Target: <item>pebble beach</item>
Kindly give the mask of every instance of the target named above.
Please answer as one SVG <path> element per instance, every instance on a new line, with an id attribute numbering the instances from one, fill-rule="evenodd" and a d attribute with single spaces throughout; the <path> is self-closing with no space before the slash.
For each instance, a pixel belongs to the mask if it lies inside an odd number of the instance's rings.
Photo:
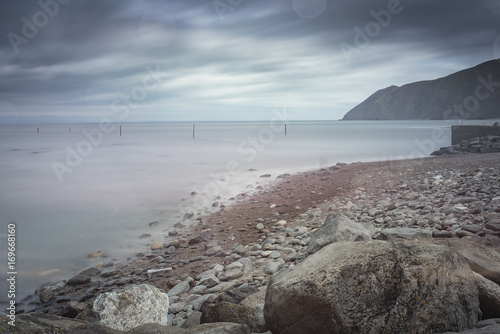
<path id="1" fill-rule="evenodd" d="M 141 236 L 151 249 L 125 260 L 109 259 L 98 251 L 91 256 L 100 257 L 100 263 L 67 280 L 45 284 L 38 289 L 34 297 L 30 297 L 20 304 L 19 308 L 43 313 L 56 314 L 92 322 L 92 306 L 97 296 L 133 284 L 147 283 L 168 293 L 170 301 L 168 325 L 181 326 L 191 323 L 222 321 L 208 318 L 210 302 L 229 295 L 236 303 L 253 294 L 264 291 L 273 274 L 283 268 L 293 267 L 309 256 L 307 248 L 313 232 L 322 225 L 331 213 L 340 213 L 357 223 L 371 226 L 375 240 L 426 238 L 482 238 L 500 242 L 500 153 L 483 154 L 457 154 L 417 159 L 344 164 L 340 163 L 330 167 L 296 174 L 262 175 L 274 180 L 253 194 L 242 193 L 224 202 L 213 203 L 218 208 L 212 213 L 194 212 L 188 214 L 173 227 L 165 230 L 163 240 L 151 240 L 147 234 Z M 265 329 L 262 323 L 256 325 L 254 329 Z"/>

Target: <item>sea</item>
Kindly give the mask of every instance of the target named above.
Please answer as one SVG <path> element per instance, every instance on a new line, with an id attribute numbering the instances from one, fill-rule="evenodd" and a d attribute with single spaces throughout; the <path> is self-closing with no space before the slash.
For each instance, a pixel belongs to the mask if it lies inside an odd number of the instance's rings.
<path id="1" fill-rule="evenodd" d="M 433 151 L 451 144 L 451 125 L 461 124 L 459 120 L 445 121 L 289 121 L 276 118 L 271 121 L 253 122 L 196 122 L 97 124 L 0 124 L 0 309 L 2 313 L 12 298 L 8 297 L 12 287 L 7 280 L 15 272 L 15 301 L 29 300 L 41 284 L 69 278 L 98 262 L 120 262 L 139 252 L 146 251 L 153 240 L 162 241 L 166 232 L 186 214 L 211 211 L 213 202 L 231 204 L 231 198 L 243 192 L 250 193 L 272 181 L 279 175 L 329 167 L 339 162 L 344 163 L 393 160 L 426 157 Z M 496 120 L 478 121 L 466 120 L 463 124 L 491 125 Z M 87 255 L 95 251 L 104 251 L 105 257 L 91 260 Z M 9 241 L 15 240 L 15 254 L 8 254 Z M 271 178 L 260 178 L 264 174 L 271 174 Z M 139 238 L 144 234 L 152 234 L 147 238 Z"/>

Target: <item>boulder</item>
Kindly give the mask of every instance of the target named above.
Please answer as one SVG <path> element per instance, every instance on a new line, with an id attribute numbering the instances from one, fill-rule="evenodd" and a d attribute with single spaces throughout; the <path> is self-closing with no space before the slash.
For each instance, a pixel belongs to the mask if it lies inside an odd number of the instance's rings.
<path id="1" fill-rule="evenodd" d="M 288 333 L 324 333 L 325 328 L 329 329 L 328 333 L 410 333 L 418 329 L 419 333 L 458 331 L 474 328 L 478 320 L 479 306 L 477 283 L 466 259 L 447 246 L 432 244 L 421 244 L 420 240 L 395 241 L 339 242 L 326 246 L 293 268 L 281 271 L 272 277 L 267 289 L 264 313 L 266 324 L 273 334 Z"/>
<path id="2" fill-rule="evenodd" d="M 97 316 L 99 324 L 115 329 L 125 331 L 143 324 L 150 323 L 157 323 L 163 325 L 167 325 L 167 319 L 169 303 L 168 295 L 162 292 L 154 286 L 145 284 L 139 285 L 132 285 L 116 292 L 106 293 L 99 295 L 94 302 L 93 309 Z"/>
<path id="3" fill-rule="evenodd" d="M 476 282 L 478 286 L 480 307 L 482 314 L 483 319 L 496 318 L 500 318 L 500 286 L 493 282 L 476 273 L 475 274 Z"/>
<path id="4" fill-rule="evenodd" d="M 471 269 L 475 272 L 499 285 L 500 285 L 500 241 L 486 238 L 465 238 L 461 239 L 442 239 L 438 240 L 434 239 L 426 242 L 431 242 L 435 244 L 445 245 L 452 248 L 458 253 L 465 257 L 469 263 Z"/>
<path id="5" fill-rule="evenodd" d="M 311 236 L 307 249 L 309 254 L 313 254 L 325 246 L 332 243 L 342 241 L 353 241 L 372 240 L 372 232 L 368 228 L 361 224 L 354 222 L 345 216 L 339 213 L 335 213 L 327 216 L 325 223 L 316 230 Z"/>
<path id="6" fill-rule="evenodd" d="M 265 289 L 247 297 L 239 302 L 238 298 L 235 299 L 230 296 L 226 297 L 222 295 L 215 299 L 206 301 L 201 308 L 202 315 L 201 318 L 201 323 L 226 322 L 244 324 L 248 326 L 251 331 L 260 333 L 267 331 L 263 312 L 266 292 Z"/>
<path id="7" fill-rule="evenodd" d="M 395 228 L 390 228 L 382 229 L 380 232 L 379 240 L 389 240 L 401 238 L 404 239 L 413 239 L 432 238 L 432 233 L 430 230 L 426 229 L 409 228 L 403 227 L 397 227 Z"/>

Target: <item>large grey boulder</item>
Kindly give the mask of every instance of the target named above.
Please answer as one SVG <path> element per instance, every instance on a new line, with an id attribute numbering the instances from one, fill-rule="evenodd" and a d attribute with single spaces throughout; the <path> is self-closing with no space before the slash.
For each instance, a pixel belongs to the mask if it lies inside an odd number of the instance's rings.
<path id="1" fill-rule="evenodd" d="M 157 323 L 161 325 L 167 325 L 167 319 L 169 304 L 168 295 L 162 292 L 154 286 L 145 284 L 139 285 L 132 285 L 116 292 L 106 293 L 99 295 L 94 302 L 93 309 L 97 316 L 99 324 L 118 330 L 125 331 L 143 324 L 152 323 Z"/>
<path id="2" fill-rule="evenodd" d="M 448 331 L 460 331 L 475 327 L 478 320 L 479 307 L 478 288 L 473 274 L 465 258 L 446 246 L 431 244 L 423 244 L 418 240 L 390 241 L 342 242 L 330 244 L 309 257 L 292 269 L 283 270 L 273 276 L 268 286 L 264 311 L 266 323 L 273 334 L 290 333 L 379 333 L 386 331 L 392 333 L 436 333 Z"/>
<path id="3" fill-rule="evenodd" d="M 480 307 L 482 313 L 482 317 L 486 319 L 493 318 L 500 318 L 500 286 L 493 282 L 476 273 L 475 274 L 476 282 L 478 286 L 479 295 Z"/>
<path id="4" fill-rule="evenodd" d="M 458 253 L 465 257 L 469 263 L 472 270 L 484 277 L 500 285 L 500 240 L 497 240 L 485 238 L 464 238 L 460 239 L 440 239 L 442 240 L 433 239 L 425 242 L 430 242 L 438 244 L 446 245 L 453 249 Z"/>
<path id="5" fill-rule="evenodd" d="M 373 231 L 362 224 L 354 222 L 345 216 L 339 213 L 334 213 L 327 217 L 324 224 L 317 229 L 311 236 L 307 249 L 309 254 L 313 254 L 325 246 L 331 243 L 343 241 L 353 241 L 372 240 Z"/>

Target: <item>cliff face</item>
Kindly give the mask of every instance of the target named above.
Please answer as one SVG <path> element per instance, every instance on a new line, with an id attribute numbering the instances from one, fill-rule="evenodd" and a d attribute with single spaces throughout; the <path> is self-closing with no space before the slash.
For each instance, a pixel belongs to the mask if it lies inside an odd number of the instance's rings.
<path id="1" fill-rule="evenodd" d="M 411 83 L 400 87 L 392 86 L 378 91 L 350 111 L 344 116 L 343 120 L 395 120 L 428 119 L 436 120 L 461 118 L 466 119 L 487 119 L 500 117 L 500 60 L 492 60 L 471 68 L 434 80 Z"/>

